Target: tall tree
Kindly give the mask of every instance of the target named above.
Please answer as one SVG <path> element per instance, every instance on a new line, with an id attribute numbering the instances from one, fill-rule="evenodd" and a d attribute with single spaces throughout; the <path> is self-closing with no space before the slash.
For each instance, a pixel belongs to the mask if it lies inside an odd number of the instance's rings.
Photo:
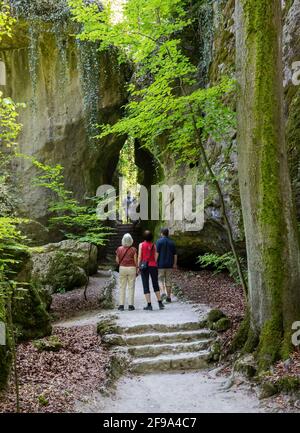
<path id="1" fill-rule="evenodd" d="M 286 356 L 290 348 L 291 323 L 300 319 L 300 258 L 299 241 L 293 204 L 286 149 L 283 113 L 282 36 L 282 25 L 281 0 L 237 0 L 236 7 L 237 33 L 237 59 L 238 79 L 240 87 L 238 106 L 238 129 L 239 177 L 246 236 L 249 273 L 249 308 L 250 326 L 248 334 L 248 348 L 253 348 L 258 343 L 258 357 L 261 368 L 266 368 L 280 356 Z"/>

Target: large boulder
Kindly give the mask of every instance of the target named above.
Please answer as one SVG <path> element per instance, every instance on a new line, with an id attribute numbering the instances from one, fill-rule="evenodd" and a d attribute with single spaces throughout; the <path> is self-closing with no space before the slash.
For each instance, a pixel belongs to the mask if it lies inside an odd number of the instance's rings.
<path id="1" fill-rule="evenodd" d="M 51 293 L 71 290 L 76 287 L 82 287 L 87 281 L 88 276 L 97 272 L 97 247 L 88 243 L 83 243 L 73 240 L 65 240 L 61 242 L 45 245 L 32 254 L 33 268 L 33 279 L 44 286 Z"/>
<path id="2" fill-rule="evenodd" d="M 25 340 L 35 338 L 40 338 L 51 334 L 52 329 L 49 312 L 51 301 L 51 296 L 39 285 L 32 282 L 32 274 L 33 264 L 30 255 L 25 252 L 18 252 L 15 258 L 16 262 L 12 265 L 11 274 L 11 279 L 17 282 L 12 298 L 12 318 L 15 334 L 18 340 Z M 11 353 L 11 332 L 9 332 L 9 325 L 7 305 L 7 298 L 0 295 L 0 332 L 6 335 L 0 335 L 0 390 L 5 387 L 9 375 L 12 358 Z"/>
<path id="3" fill-rule="evenodd" d="M 25 340 L 35 338 L 41 338 L 52 333 L 50 317 L 49 313 L 51 302 L 51 295 L 37 282 L 33 280 L 33 263 L 31 257 L 27 256 L 21 263 L 23 263 L 15 279 L 18 283 L 17 288 L 22 290 L 17 290 L 13 302 L 13 322 L 17 332 L 18 340 Z"/>

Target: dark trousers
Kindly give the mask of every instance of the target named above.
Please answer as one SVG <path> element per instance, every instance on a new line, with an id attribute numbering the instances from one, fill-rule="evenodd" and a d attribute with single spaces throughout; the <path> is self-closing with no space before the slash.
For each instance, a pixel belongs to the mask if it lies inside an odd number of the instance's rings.
<path id="1" fill-rule="evenodd" d="M 144 293 L 145 294 L 150 294 L 149 281 L 150 275 L 151 277 L 153 288 L 155 293 L 156 292 L 160 291 L 159 287 L 158 278 L 158 268 L 156 267 L 149 267 L 148 265 L 148 268 L 141 271 L 141 276 L 143 285 Z"/>

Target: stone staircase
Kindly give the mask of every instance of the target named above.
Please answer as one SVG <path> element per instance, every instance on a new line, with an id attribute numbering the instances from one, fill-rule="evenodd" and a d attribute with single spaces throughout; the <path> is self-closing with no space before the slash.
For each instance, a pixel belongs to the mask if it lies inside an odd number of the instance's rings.
<path id="1" fill-rule="evenodd" d="M 139 325 L 119 329 L 120 334 L 116 335 L 116 344 L 121 347 L 130 357 L 129 366 L 132 373 L 140 374 L 183 370 L 201 369 L 207 367 L 210 354 L 210 346 L 214 341 L 217 334 L 213 331 L 203 328 L 201 322 L 187 322 L 174 325 L 151 324 Z"/>
<path id="2" fill-rule="evenodd" d="M 111 236 L 108 244 L 106 250 L 106 257 L 107 261 L 114 263 L 115 259 L 115 251 L 121 244 L 123 236 L 127 233 L 130 233 L 134 241 L 134 247 L 138 248 L 139 244 L 142 240 L 141 230 L 139 225 L 129 224 L 117 224 L 112 228 L 115 230 L 115 234 Z"/>

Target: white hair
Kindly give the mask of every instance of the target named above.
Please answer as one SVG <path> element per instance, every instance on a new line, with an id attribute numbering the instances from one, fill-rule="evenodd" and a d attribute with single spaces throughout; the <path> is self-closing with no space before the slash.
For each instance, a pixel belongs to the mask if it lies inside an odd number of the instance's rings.
<path id="1" fill-rule="evenodd" d="M 132 246 L 133 242 L 133 240 L 132 236 L 128 233 L 127 233 L 123 236 L 122 241 L 122 246 L 128 247 Z"/>

